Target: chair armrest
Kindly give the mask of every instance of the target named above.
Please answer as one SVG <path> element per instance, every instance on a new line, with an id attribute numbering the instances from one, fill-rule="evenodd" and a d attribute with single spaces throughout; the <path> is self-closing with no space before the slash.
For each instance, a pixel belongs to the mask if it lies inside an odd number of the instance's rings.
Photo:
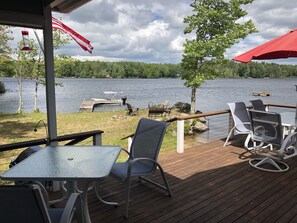
<path id="1" fill-rule="evenodd" d="M 143 157 L 143 159 L 141 156 L 140 158 L 136 158 L 129 160 L 128 173 L 128 177 L 131 173 L 131 171 L 133 166 L 136 162 L 145 161 L 149 161 L 155 163 L 158 167 L 160 169 L 163 171 L 162 167 L 161 166 L 156 160 L 148 158 Z M 155 170 L 156 169 L 152 170 L 155 171 Z"/>
<path id="2" fill-rule="evenodd" d="M 129 151 L 125 150 L 127 149 L 121 148 L 121 150 L 125 152 L 130 156 L 130 155 Z"/>
<path id="3" fill-rule="evenodd" d="M 120 139 L 123 140 L 134 136 L 136 134 L 132 133 L 134 134 L 131 134 L 127 136 L 126 136 L 123 138 Z"/>
<path id="4" fill-rule="evenodd" d="M 78 193 L 72 193 L 67 202 L 62 215 L 60 223 L 66 223 L 71 222 L 72 219 L 74 215 L 74 213 L 77 213 L 77 221 L 78 223 L 83 222 L 82 205 L 81 195 Z"/>
<path id="5" fill-rule="evenodd" d="M 130 168 L 130 170 L 131 170 L 133 166 L 136 162 L 145 161 L 149 161 L 154 163 L 159 166 L 158 162 L 155 160 L 148 158 L 143 157 L 139 157 L 139 158 L 130 159 L 129 161 L 129 165 L 128 172 Z"/>
<path id="6" fill-rule="evenodd" d="M 150 161 L 156 163 L 158 162 L 154 160 L 149 158 L 143 157 L 137 157 L 139 158 L 135 158 L 131 160 L 130 159 L 132 166 L 135 162 L 144 161 Z"/>
<path id="7" fill-rule="evenodd" d="M 239 124 L 236 126 L 243 125 L 251 125 L 251 123 L 249 122 L 243 122 Z"/>

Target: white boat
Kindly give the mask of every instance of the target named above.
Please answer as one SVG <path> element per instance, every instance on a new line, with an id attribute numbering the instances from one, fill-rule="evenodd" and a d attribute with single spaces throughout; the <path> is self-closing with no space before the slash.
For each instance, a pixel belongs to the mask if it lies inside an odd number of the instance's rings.
<path id="1" fill-rule="evenodd" d="M 121 105 L 123 101 L 123 99 L 121 99 L 117 98 L 117 92 L 113 91 L 104 91 L 105 98 L 91 98 L 91 100 L 95 102 L 97 104 L 112 104 Z"/>

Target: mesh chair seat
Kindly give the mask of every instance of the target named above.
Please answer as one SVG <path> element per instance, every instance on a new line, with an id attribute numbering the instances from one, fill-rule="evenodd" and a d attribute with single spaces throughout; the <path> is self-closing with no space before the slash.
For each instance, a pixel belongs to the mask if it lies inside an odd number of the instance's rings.
<path id="1" fill-rule="evenodd" d="M 152 174 L 155 170 L 156 168 L 151 165 L 148 165 L 144 163 L 138 162 L 136 162 L 133 166 L 131 172 L 131 176 L 139 176 L 148 175 Z M 111 171 L 112 174 L 116 177 L 124 181 L 126 179 L 129 166 L 129 161 L 122 163 L 115 163 Z"/>

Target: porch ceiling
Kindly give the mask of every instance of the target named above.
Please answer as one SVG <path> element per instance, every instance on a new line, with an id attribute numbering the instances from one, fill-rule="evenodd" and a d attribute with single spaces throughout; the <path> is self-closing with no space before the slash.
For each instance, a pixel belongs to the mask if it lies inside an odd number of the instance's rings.
<path id="1" fill-rule="evenodd" d="M 68 13 L 78 8 L 91 0 L 28 0 L 24 1 L 14 0 L 10 0 L 4 4 L 0 4 L 0 24 L 16 26 L 20 26 L 36 28 L 42 28 L 44 25 L 44 6 L 49 6 L 52 11 L 63 13 Z"/>

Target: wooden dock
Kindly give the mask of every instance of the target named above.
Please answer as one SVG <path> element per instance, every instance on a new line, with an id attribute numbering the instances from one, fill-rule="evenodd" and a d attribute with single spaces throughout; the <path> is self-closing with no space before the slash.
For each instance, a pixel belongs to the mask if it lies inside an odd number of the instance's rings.
<path id="1" fill-rule="evenodd" d="M 253 96 L 271 96 L 272 95 L 271 92 L 253 92 Z"/>
<path id="2" fill-rule="evenodd" d="M 92 99 L 88 100 L 84 100 L 82 104 L 80 106 L 79 111 L 82 112 L 93 112 L 95 106 L 100 105 L 108 104 L 113 105 L 121 105 L 120 100 L 111 100 L 105 99 L 95 100 Z"/>
<path id="3" fill-rule="evenodd" d="M 94 108 L 94 101 L 92 100 L 84 100 L 82 104 L 80 106 L 79 111 L 82 112 L 86 111 L 88 112 L 92 112 Z"/>

